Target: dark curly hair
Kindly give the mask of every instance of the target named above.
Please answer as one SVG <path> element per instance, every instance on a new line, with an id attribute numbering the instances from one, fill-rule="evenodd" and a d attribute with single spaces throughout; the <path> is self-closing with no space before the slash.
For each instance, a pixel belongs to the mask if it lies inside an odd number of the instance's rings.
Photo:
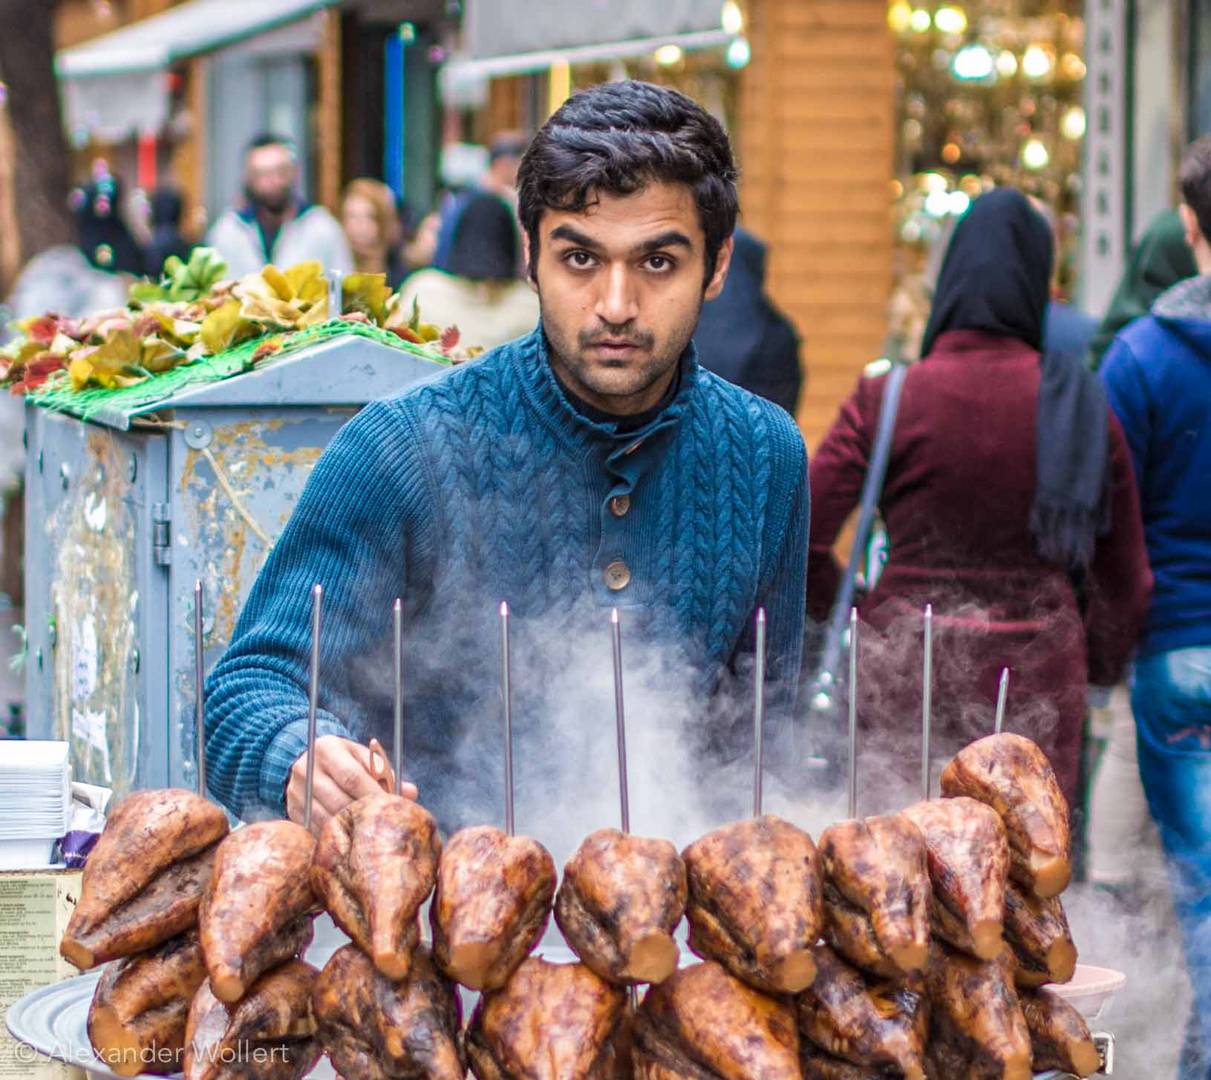
<path id="1" fill-rule="evenodd" d="M 1183 202 L 1191 208 L 1195 214 L 1200 230 L 1205 237 L 1211 240 L 1211 135 L 1202 135 L 1187 148 L 1182 160 L 1179 173 L 1179 185 Z"/>
<path id="2" fill-rule="evenodd" d="M 675 90 L 638 81 L 619 81 L 598 85 L 572 95 L 536 134 L 521 162 L 518 175 L 519 219 L 530 240 L 530 275 L 535 277 L 539 238 L 539 222 L 544 209 L 581 212 L 602 192 L 620 196 L 633 194 L 653 182 L 684 183 L 692 190 L 705 236 L 705 284 L 713 275 L 720 247 L 734 230 L 738 207 L 736 187 L 737 172 L 728 138 L 721 124 L 694 101 Z"/>

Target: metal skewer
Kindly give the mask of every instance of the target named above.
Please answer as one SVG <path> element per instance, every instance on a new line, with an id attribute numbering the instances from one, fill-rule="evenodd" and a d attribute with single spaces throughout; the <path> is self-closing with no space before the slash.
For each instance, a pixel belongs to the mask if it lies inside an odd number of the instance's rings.
<path id="1" fill-rule="evenodd" d="M 403 718 L 403 612 L 402 599 L 398 598 L 394 601 L 393 610 L 394 635 L 394 726 L 393 761 L 395 777 L 395 794 L 399 795 L 403 785 L 403 745 L 404 741 Z"/>
<path id="2" fill-rule="evenodd" d="M 1008 667 L 1002 670 L 999 685 L 995 717 L 995 733 L 999 735 L 1002 731 L 1006 708 L 1010 671 Z"/>
<path id="3" fill-rule="evenodd" d="M 924 615 L 923 705 L 922 710 L 922 762 L 921 766 L 923 798 L 927 800 L 930 796 L 930 746 L 931 724 L 932 682 L 932 642 L 933 620 L 932 604 L 926 604 Z"/>
<path id="4" fill-rule="evenodd" d="M 501 625 L 501 686 L 503 702 L 504 736 L 505 747 L 504 760 L 505 774 L 504 778 L 505 792 L 505 823 L 507 835 L 511 837 L 515 834 L 512 713 L 510 654 L 509 619 L 509 608 L 507 602 L 502 601 L 499 610 Z"/>
<path id="5" fill-rule="evenodd" d="M 848 801 L 848 816 L 851 820 L 857 818 L 857 703 L 858 618 L 857 608 L 851 608 L 849 631 L 849 673 L 848 696 L 849 746 Z"/>
<path id="6" fill-rule="evenodd" d="M 307 761 L 305 785 L 304 828 L 311 829 L 312 814 L 319 683 L 320 644 L 322 621 L 323 586 L 317 583 L 312 589 L 312 626 L 309 684 Z"/>
<path id="7" fill-rule="evenodd" d="M 194 633 L 195 655 L 195 696 L 196 758 L 198 793 L 202 798 L 206 798 L 206 779 L 204 713 L 204 652 L 203 587 L 200 579 L 195 582 L 194 591 Z"/>
<path id="8" fill-rule="evenodd" d="M 616 607 L 611 610 L 610 622 L 613 662 L 619 782 L 621 826 L 623 833 L 630 833 L 629 798 L 625 727 L 625 716 L 623 688 L 620 616 Z"/>
<path id="9" fill-rule="evenodd" d="M 764 608 L 758 608 L 756 616 L 754 683 L 754 737 L 755 735 L 753 817 L 761 817 L 763 804 L 764 734 L 764 697 L 766 666 L 766 613 Z"/>

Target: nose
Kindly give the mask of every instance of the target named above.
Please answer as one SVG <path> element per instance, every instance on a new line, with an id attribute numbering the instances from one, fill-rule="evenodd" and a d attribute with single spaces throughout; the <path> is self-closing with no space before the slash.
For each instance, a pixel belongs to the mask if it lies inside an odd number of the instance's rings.
<path id="1" fill-rule="evenodd" d="M 596 315 L 605 323 L 615 326 L 621 326 L 631 322 L 638 317 L 638 305 L 636 293 L 626 263 L 619 262 L 610 265 L 602 280 L 602 290 L 598 298 L 595 310 Z"/>

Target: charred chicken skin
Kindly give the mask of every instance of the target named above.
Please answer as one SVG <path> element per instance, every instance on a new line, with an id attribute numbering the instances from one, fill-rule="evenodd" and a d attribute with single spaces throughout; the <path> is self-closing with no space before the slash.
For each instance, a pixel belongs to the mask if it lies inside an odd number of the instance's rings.
<path id="1" fill-rule="evenodd" d="M 874 974 L 886 977 L 906 976 L 923 969 L 928 955 L 931 896 L 925 842 L 918 828 L 909 820 L 897 815 L 846 821 L 829 827 L 819 838 L 825 902 L 825 938 L 845 959 Z"/>
<path id="2" fill-rule="evenodd" d="M 721 965 L 709 961 L 683 968 L 663 983 L 650 989 L 636 1015 L 634 1039 L 635 1080 L 796 1080 L 800 1077 L 799 1042 L 794 1009 L 788 1000 L 763 995 L 730 975 Z"/>
<path id="3" fill-rule="evenodd" d="M 686 868 L 674 847 L 666 841 L 633 836 L 614 829 L 602 829 L 588 836 L 565 867 L 564 878 L 556 897 L 555 918 L 567 942 L 582 962 L 601 977 L 620 985 L 661 982 L 677 968 L 679 950 L 672 933 L 684 914 L 688 890 Z"/>
<path id="4" fill-rule="evenodd" d="M 501 987 L 540 940 L 548 925 L 557 881 L 554 863 L 549 852 L 539 842 L 526 837 L 509 837 L 497 828 L 484 826 L 464 829 L 452 836 L 442 854 L 438 868 L 436 889 L 430 913 L 435 961 L 446 975 L 472 990 L 492 990 Z"/>
<path id="5" fill-rule="evenodd" d="M 962 797 L 918 802 L 901 812 L 919 828 L 925 841 L 933 900 L 933 933 L 952 946 L 983 960 L 993 959 L 1002 952 L 1005 892 L 1010 854 L 1005 829 L 999 815 L 988 806 L 971 799 Z"/>
<path id="6" fill-rule="evenodd" d="M 191 1002 L 207 975 L 195 928 L 145 952 L 109 964 L 97 984 L 88 1013 L 87 1029 L 92 1048 L 109 1069 L 121 1076 L 176 1073 L 181 1070 L 187 1017 Z"/>
<path id="7" fill-rule="evenodd" d="M 309 876 L 315 843 L 310 831 L 288 820 L 257 822 L 234 831 L 220 846 L 215 859 L 214 869 L 202 902 L 199 921 L 201 943 L 206 962 L 211 992 L 222 1002 L 237 1003 L 260 975 L 298 954 L 311 942 L 313 915 L 317 907 Z"/>
<path id="8" fill-rule="evenodd" d="M 1059 895 L 1069 883 L 1071 873 L 1069 823 L 1069 808 L 1046 756 L 1035 742 L 1016 734 L 1002 733 L 969 744 L 953 758 L 941 774 L 941 793 L 946 797 L 967 796 L 988 805 L 1000 815 L 1006 828 L 1010 851 L 1010 876 L 1030 892 L 1044 899 Z"/>
<path id="9" fill-rule="evenodd" d="M 390 980 L 406 978 L 413 953 L 419 940 L 419 910 L 435 886 L 440 848 L 436 823 L 431 815 L 414 801 L 390 794 L 371 794 L 348 805 L 327 822 L 318 839 L 310 871 L 313 890 L 335 922 L 372 960 L 376 968 Z"/>
<path id="10" fill-rule="evenodd" d="M 623 1080 L 630 1077 L 628 1005 L 625 991 L 601 979 L 583 964 L 553 964 L 535 956 L 524 960 L 502 988 L 485 994 L 474 1014 L 467 1033 L 467 1054 L 476 1080 Z"/>
<path id="11" fill-rule="evenodd" d="M 758 989 L 773 993 L 796 993 L 810 985 L 816 973 L 812 950 L 824 924 L 818 853 L 809 835 L 781 818 L 769 815 L 721 827 L 697 840 L 681 853 L 688 873 L 689 895 L 687 914 L 690 925 L 689 945 L 699 956 L 722 963 L 732 974 Z"/>
<path id="12" fill-rule="evenodd" d="M 1100 1057 L 1085 1020 L 1075 1008 L 1057 995 L 1046 990 L 1021 992 L 1020 1000 L 1032 1044 L 1033 1067 L 1036 1072 L 1056 1070 L 1082 1077 L 1092 1076 L 1100 1067 Z"/>
<path id="13" fill-rule="evenodd" d="M 322 1054 L 310 1001 L 317 970 L 303 961 L 291 960 L 260 977 L 237 1005 L 226 1004 L 215 997 L 208 982 L 202 984 L 190 1008 L 186 1034 L 184 1080 L 298 1080 L 311 1070 Z"/>
<path id="14" fill-rule="evenodd" d="M 200 901 L 210 876 L 216 846 L 228 833 L 227 817 L 219 807 L 190 792 L 174 789 L 138 791 L 124 798 L 112 814 L 87 861 L 82 880 L 80 898 L 60 945 L 60 953 L 80 970 L 153 948 L 196 924 Z"/>
<path id="15" fill-rule="evenodd" d="M 1006 936 L 1016 962 L 1016 982 L 1020 987 L 1033 988 L 1049 983 L 1065 983 L 1070 981 L 1075 973 L 1077 954 L 1063 906 L 1059 897 L 1042 900 L 1022 890 L 1011 881 L 1006 892 L 1005 921 Z"/>
<path id="16" fill-rule="evenodd" d="M 929 1015 L 922 976 L 915 976 L 908 986 L 870 979 L 838 956 L 828 945 L 820 944 L 814 950 L 817 967 L 817 980 L 797 998 L 799 1032 L 814 1049 L 814 1054 L 804 1045 L 805 1056 L 816 1058 L 812 1067 L 819 1073 L 827 1073 L 831 1058 L 859 1068 L 859 1075 L 877 1075 L 884 1072 L 911 1080 L 924 1080 L 924 1057 Z"/>
<path id="17" fill-rule="evenodd" d="M 312 1000 L 320 1039 L 331 1061 L 344 1080 L 462 1080 L 466 1072 L 460 1042 L 461 1012 L 456 990 L 435 968 L 426 946 L 415 948 L 408 977 L 396 983 L 385 977 L 362 951 L 350 944 L 334 953 L 313 985 Z"/>

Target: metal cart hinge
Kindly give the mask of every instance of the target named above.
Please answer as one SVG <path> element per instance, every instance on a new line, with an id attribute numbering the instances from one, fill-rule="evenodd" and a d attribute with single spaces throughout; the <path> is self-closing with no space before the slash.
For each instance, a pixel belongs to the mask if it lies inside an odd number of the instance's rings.
<path id="1" fill-rule="evenodd" d="M 154 559 L 156 564 L 162 566 L 169 566 L 172 560 L 171 541 L 171 506 L 167 503 L 153 503 L 152 508 L 152 542 Z"/>

